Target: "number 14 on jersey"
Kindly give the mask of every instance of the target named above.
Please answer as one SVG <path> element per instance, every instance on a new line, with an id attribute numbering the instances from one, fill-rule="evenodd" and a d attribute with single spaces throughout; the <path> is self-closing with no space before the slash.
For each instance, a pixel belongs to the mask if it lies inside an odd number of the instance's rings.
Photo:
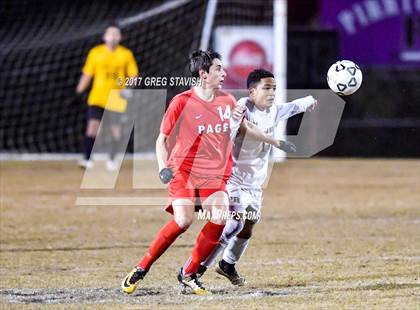
<path id="1" fill-rule="evenodd" d="M 217 109 L 219 113 L 219 116 L 221 120 L 222 121 L 230 119 L 231 115 L 231 109 L 229 105 L 228 105 L 223 113 L 223 111 L 222 106 L 218 106 Z"/>

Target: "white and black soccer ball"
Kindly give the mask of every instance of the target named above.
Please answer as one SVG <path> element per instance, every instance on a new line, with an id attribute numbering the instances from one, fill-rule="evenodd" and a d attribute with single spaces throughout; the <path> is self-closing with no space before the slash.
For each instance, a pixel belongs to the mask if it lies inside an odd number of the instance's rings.
<path id="1" fill-rule="evenodd" d="M 333 64 L 329 69 L 327 75 L 327 80 L 328 84 L 332 91 L 340 95 L 346 96 L 355 93 L 360 87 L 362 83 L 362 73 L 359 66 L 353 62 L 348 60 L 341 60 Z"/>

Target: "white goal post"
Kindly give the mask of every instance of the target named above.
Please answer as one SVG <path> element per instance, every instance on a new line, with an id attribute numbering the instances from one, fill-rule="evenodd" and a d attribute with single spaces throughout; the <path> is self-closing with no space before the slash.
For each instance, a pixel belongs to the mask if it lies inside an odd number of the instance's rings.
<path id="1" fill-rule="evenodd" d="M 273 0 L 273 23 L 274 45 L 274 59 L 273 61 L 274 75 L 276 79 L 277 88 L 276 93 L 276 102 L 286 102 L 287 98 L 286 87 L 287 89 L 287 0 Z M 283 121 L 279 123 L 276 132 L 276 138 L 284 140 L 286 137 L 286 127 L 287 121 Z M 279 162 L 285 160 L 285 153 L 277 148 L 273 148 L 273 153 L 272 153 L 274 161 Z"/>

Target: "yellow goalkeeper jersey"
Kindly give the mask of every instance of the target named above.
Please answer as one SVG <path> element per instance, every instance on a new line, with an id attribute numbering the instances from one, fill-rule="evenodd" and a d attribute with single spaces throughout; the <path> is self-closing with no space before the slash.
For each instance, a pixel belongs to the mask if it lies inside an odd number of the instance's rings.
<path id="1" fill-rule="evenodd" d="M 125 112 L 127 105 L 126 99 L 122 98 L 118 90 L 124 87 L 126 77 L 133 77 L 138 75 L 138 68 L 134 56 L 130 50 L 122 46 L 118 45 L 114 51 L 110 51 L 104 43 L 91 49 L 89 53 L 85 64 L 83 68 L 83 73 L 93 77 L 93 84 L 88 99 L 88 104 L 98 106 L 116 112 Z M 115 88 L 117 91 L 110 92 Z"/>

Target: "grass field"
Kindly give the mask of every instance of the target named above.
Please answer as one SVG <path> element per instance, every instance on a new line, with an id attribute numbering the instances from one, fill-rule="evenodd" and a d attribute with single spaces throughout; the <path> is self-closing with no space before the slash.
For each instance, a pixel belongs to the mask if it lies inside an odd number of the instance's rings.
<path id="1" fill-rule="evenodd" d="M 131 164 L 126 162 L 121 172 L 115 190 L 80 190 L 83 172 L 76 167 L 74 162 L 1 162 L 0 267 L 0 307 L 37 309 L 49 307 L 66 309 L 70 308 L 167 309 L 265 309 L 317 309 L 322 308 L 419 309 L 420 299 L 420 160 L 379 160 L 311 159 L 307 160 L 290 160 L 283 164 L 276 164 L 265 195 L 262 221 L 256 228 L 254 237 L 245 255 L 237 266 L 247 279 L 249 285 L 237 289 L 211 270 L 202 279 L 213 294 L 204 297 L 181 294 L 176 278 L 178 269 L 188 257 L 196 236 L 203 223 L 196 221 L 155 264 L 134 296 L 124 296 L 119 290 L 120 281 L 142 255 L 159 228 L 170 217 L 158 206 L 75 206 L 76 197 L 100 195 L 139 197 L 143 195 L 165 196 L 165 190 L 132 190 Z M 148 162 L 143 162 L 144 176 L 155 182 L 155 167 Z"/>

